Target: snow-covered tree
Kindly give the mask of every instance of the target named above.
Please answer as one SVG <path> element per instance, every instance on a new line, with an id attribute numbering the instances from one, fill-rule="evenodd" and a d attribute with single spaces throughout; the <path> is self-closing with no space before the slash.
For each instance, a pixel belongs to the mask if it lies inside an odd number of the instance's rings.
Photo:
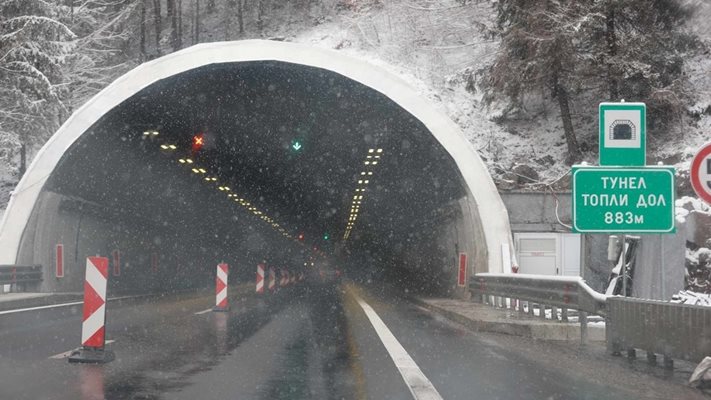
<path id="1" fill-rule="evenodd" d="M 548 1 L 502 0 L 499 5 L 499 26 L 502 31 L 501 51 L 492 67 L 490 76 L 492 88 L 503 93 L 515 102 L 520 101 L 525 93 L 543 91 L 556 99 L 559 107 L 570 161 L 578 160 L 581 156 L 571 117 L 570 106 L 571 91 L 575 91 L 586 55 L 578 51 L 581 39 L 579 35 L 581 25 L 588 22 L 581 3 L 576 1 Z"/>
<path id="2" fill-rule="evenodd" d="M 66 101 L 71 110 L 83 104 L 92 96 L 105 87 L 117 77 L 137 64 L 143 56 L 142 49 L 136 49 L 136 44 L 145 46 L 145 36 L 141 44 L 137 33 L 142 31 L 136 26 L 144 27 L 145 21 L 141 22 L 141 17 L 145 17 L 145 0 L 115 0 L 109 3 L 103 0 L 84 0 L 77 6 L 63 7 L 61 18 L 77 36 L 73 51 L 67 58 L 63 68 L 66 75 L 70 96 Z"/>
<path id="3" fill-rule="evenodd" d="M 544 1 L 500 0 L 497 5 L 499 30 L 502 36 L 501 50 L 491 69 L 489 95 L 504 93 L 514 104 L 522 101 L 523 96 L 528 93 L 544 93 L 555 99 L 559 108 L 570 161 L 581 158 L 571 114 L 571 102 L 583 98 L 594 98 L 600 101 L 615 101 L 622 99 L 647 102 L 656 120 L 670 119 L 669 113 L 679 109 L 684 97 L 683 63 L 684 53 L 695 44 L 693 37 L 684 33 L 681 26 L 688 14 L 679 0 L 548 0 Z"/>
<path id="4" fill-rule="evenodd" d="M 0 0 L 0 135 L 12 138 L 19 144 L 20 158 L 19 174 L 23 174 L 26 168 L 27 151 L 35 146 L 42 144 L 68 113 L 62 100 L 66 87 L 66 82 L 62 67 L 74 46 L 75 35 L 66 25 L 59 21 L 58 8 L 55 4 L 41 0 Z"/>

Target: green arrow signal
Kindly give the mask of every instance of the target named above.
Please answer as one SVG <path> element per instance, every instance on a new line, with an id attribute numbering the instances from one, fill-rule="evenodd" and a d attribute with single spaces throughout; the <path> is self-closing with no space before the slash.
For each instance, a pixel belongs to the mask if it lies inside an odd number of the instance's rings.
<path id="1" fill-rule="evenodd" d="M 301 149 L 302 147 L 301 143 L 298 141 L 294 141 L 293 145 L 292 143 L 292 148 L 297 151 Z"/>

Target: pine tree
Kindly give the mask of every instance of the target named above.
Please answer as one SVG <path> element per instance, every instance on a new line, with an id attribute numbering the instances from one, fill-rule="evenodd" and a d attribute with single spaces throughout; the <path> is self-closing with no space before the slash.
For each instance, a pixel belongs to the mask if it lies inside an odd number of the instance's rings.
<path id="1" fill-rule="evenodd" d="M 65 77 L 62 68 L 67 56 L 73 50 L 75 35 L 69 28 L 58 20 L 59 12 L 58 5 L 40 0 L 1 0 L 0 5 L 0 127 L 1 135 L 14 137 L 20 148 L 20 176 L 25 171 L 29 151 L 46 140 L 66 116 L 68 111 L 63 102 Z"/>
<path id="2" fill-rule="evenodd" d="M 580 22 L 579 8 L 575 1 L 565 2 L 513 0 L 499 2 L 498 21 L 502 34 L 501 51 L 492 68 L 490 76 L 492 88 L 503 93 L 515 102 L 520 101 L 524 93 L 542 91 L 556 99 L 560 110 L 568 152 L 568 158 L 570 162 L 581 159 L 581 154 L 573 127 L 570 109 L 570 92 L 577 84 L 576 80 L 582 60 L 575 46 Z"/>
<path id="3" fill-rule="evenodd" d="M 542 1 L 500 0 L 497 9 L 498 23 L 502 38 L 500 53 L 491 69 L 490 80 L 490 96 L 496 91 L 504 94 L 516 105 L 526 93 L 543 92 L 556 100 L 560 111 L 570 162 L 579 159 L 580 155 L 570 109 L 570 103 L 587 96 L 604 101 L 617 101 L 622 99 L 647 102 L 656 120 L 670 119 L 669 114 L 680 109 L 684 98 L 683 60 L 684 52 L 694 47 L 695 39 L 681 30 L 681 24 L 689 14 L 678 0 L 548 0 Z"/>

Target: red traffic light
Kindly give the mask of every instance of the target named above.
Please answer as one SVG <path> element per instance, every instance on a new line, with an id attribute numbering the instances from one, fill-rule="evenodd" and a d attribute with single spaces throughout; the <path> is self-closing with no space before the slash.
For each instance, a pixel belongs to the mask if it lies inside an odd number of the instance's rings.
<path id="1" fill-rule="evenodd" d="M 298 240 L 303 241 L 304 239 L 304 235 L 303 233 L 299 233 L 298 238 Z"/>
<path id="2" fill-rule="evenodd" d="M 202 149 L 205 140 L 204 135 L 203 133 L 200 133 L 193 136 L 192 145 L 192 152 L 196 152 Z"/>

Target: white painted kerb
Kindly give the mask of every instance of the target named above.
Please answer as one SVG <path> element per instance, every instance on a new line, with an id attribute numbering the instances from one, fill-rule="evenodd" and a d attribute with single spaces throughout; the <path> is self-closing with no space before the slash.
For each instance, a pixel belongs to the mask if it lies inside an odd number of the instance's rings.
<path id="1" fill-rule="evenodd" d="M 508 243 L 513 250 L 507 211 L 485 166 L 472 145 L 464 136 L 459 127 L 420 96 L 406 83 L 396 76 L 380 68 L 334 51 L 299 44 L 271 41 L 249 40 L 244 41 L 201 44 L 165 56 L 142 65 L 119 78 L 87 102 L 70 117 L 40 150 L 12 195 L 0 227 L 0 264 L 10 264 L 15 263 L 22 235 L 36 201 L 44 184 L 62 156 L 77 139 L 105 114 L 125 100 L 157 81 L 189 70 L 216 63 L 228 63 L 258 61 L 275 61 L 297 64 L 329 70 L 365 85 L 383 94 L 421 121 L 454 159 L 475 200 L 484 229 L 490 272 L 509 272 L 509 266 L 502 266 L 501 243 Z"/>

